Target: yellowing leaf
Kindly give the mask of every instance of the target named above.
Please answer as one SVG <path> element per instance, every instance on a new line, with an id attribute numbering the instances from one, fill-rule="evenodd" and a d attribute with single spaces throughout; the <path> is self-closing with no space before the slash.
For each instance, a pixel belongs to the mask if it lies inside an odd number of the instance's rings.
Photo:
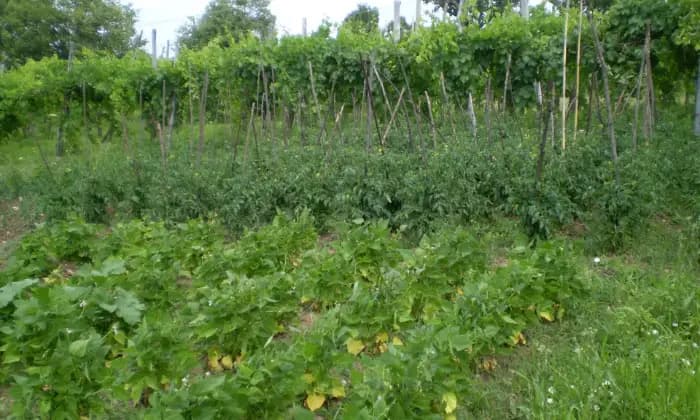
<path id="1" fill-rule="evenodd" d="M 350 338 L 346 342 L 347 351 L 355 356 L 362 352 L 365 347 L 365 344 L 360 340 L 358 340 Z"/>
<path id="2" fill-rule="evenodd" d="M 309 384 L 313 383 L 315 379 L 312 373 L 306 373 L 302 375 L 302 379 L 308 384 Z"/>
<path id="3" fill-rule="evenodd" d="M 481 364 L 481 368 L 485 371 L 489 372 L 493 371 L 497 368 L 498 364 L 495 358 L 490 357 L 483 360 Z"/>
<path id="4" fill-rule="evenodd" d="M 392 344 L 395 346 L 402 346 L 404 344 L 400 338 L 395 336 L 395 337 L 392 338 Z"/>
<path id="5" fill-rule="evenodd" d="M 309 394 L 306 399 L 306 404 L 310 411 L 315 411 L 322 407 L 325 402 L 326 397 L 322 394 Z"/>
<path id="6" fill-rule="evenodd" d="M 378 345 L 378 349 L 380 353 L 385 353 L 388 349 L 388 345 L 385 343 L 381 343 Z"/>
<path id="7" fill-rule="evenodd" d="M 208 357 L 208 366 L 210 371 L 218 373 L 223 371 L 223 368 L 219 362 L 217 355 L 213 355 Z"/>
<path id="8" fill-rule="evenodd" d="M 311 298 L 306 296 L 302 296 L 300 302 L 302 303 L 300 304 L 305 304 L 309 302 L 311 299 Z"/>
<path id="9" fill-rule="evenodd" d="M 461 296 L 464 295 L 463 289 L 461 288 L 457 288 L 456 291 L 457 294 Z"/>
<path id="10" fill-rule="evenodd" d="M 457 418 L 454 414 L 450 414 L 445 416 L 445 420 L 457 420 Z"/>
<path id="11" fill-rule="evenodd" d="M 554 320 L 554 316 L 548 311 L 540 311 L 539 314 L 540 318 L 548 322 L 553 322 Z"/>
<path id="12" fill-rule="evenodd" d="M 527 344 L 527 340 L 523 333 L 521 332 L 517 332 L 512 336 L 510 337 L 512 345 L 525 345 Z"/>
<path id="13" fill-rule="evenodd" d="M 384 332 L 382 332 L 378 334 L 375 341 L 377 342 L 375 343 L 385 343 L 389 341 L 388 333 Z"/>
<path id="14" fill-rule="evenodd" d="M 451 392 L 450 392 L 443 394 L 442 399 L 442 400 L 445 404 L 445 412 L 446 414 L 450 414 L 454 412 L 456 410 L 457 406 L 457 398 L 455 394 Z"/>
<path id="15" fill-rule="evenodd" d="M 233 361 L 231 357 L 232 356 L 226 355 L 220 361 L 220 363 L 225 369 L 230 370 L 233 368 Z"/>
<path id="16" fill-rule="evenodd" d="M 331 395 L 335 398 L 342 398 L 346 396 L 345 390 L 343 386 L 342 385 L 338 385 L 338 386 L 332 388 L 331 393 Z"/>

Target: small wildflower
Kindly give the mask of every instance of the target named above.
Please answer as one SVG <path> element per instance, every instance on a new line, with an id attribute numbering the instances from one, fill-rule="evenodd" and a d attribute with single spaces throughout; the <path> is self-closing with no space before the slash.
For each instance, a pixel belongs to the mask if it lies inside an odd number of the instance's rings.
<path id="1" fill-rule="evenodd" d="M 654 329 L 651 332 L 652 335 L 657 336 L 659 334 L 658 330 Z"/>
<path id="2" fill-rule="evenodd" d="M 67 334 L 71 334 L 73 331 L 72 329 L 68 328 L 66 328 L 66 332 Z"/>
<path id="3" fill-rule="evenodd" d="M 691 365 L 691 364 L 690 360 L 683 358 L 681 360 L 684 365 L 688 367 L 692 366 Z"/>
<path id="4" fill-rule="evenodd" d="M 596 404 L 594 404 L 593 408 L 596 412 L 600 410 L 600 406 Z"/>
<path id="5" fill-rule="evenodd" d="M 186 376 L 182 378 L 182 380 L 183 384 L 187 384 L 188 382 L 188 376 Z"/>
<path id="6" fill-rule="evenodd" d="M 553 404 L 554 402 L 553 398 L 549 397 L 551 398 L 547 398 L 546 400 L 547 404 Z"/>
<path id="7" fill-rule="evenodd" d="M 691 376 L 695 376 L 696 372 L 695 370 L 691 370 L 690 372 Z"/>
<path id="8" fill-rule="evenodd" d="M 695 350 L 696 349 L 700 346 L 696 343 L 694 342 L 693 341 L 692 346 Z"/>
<path id="9" fill-rule="evenodd" d="M 550 394 L 554 394 L 555 392 L 555 391 L 554 387 L 550 386 L 548 389 L 548 393 Z"/>
<path id="10" fill-rule="evenodd" d="M 88 303 L 84 300 L 81 300 L 79 304 L 80 309 L 81 308 L 84 308 L 87 304 Z"/>
<path id="11" fill-rule="evenodd" d="M 672 327 L 676 328 L 680 325 L 676 322 L 673 322 L 672 325 Z"/>
<path id="12" fill-rule="evenodd" d="M 211 306 L 213 305 L 213 301 L 212 300 L 208 300 L 208 306 L 212 307 Z"/>
<path id="13" fill-rule="evenodd" d="M 212 374 L 208 371 L 206 371 L 205 373 L 205 377 L 206 375 L 207 377 L 211 375 Z"/>
<path id="14" fill-rule="evenodd" d="M 593 260 L 593 261 L 595 264 L 599 264 L 601 261 L 600 257 L 595 257 Z"/>
<path id="15" fill-rule="evenodd" d="M 604 380 L 602 384 L 602 386 L 607 387 L 611 386 L 611 382 L 608 380 Z"/>
<path id="16" fill-rule="evenodd" d="M 16 212 L 19 211 L 19 207 L 17 206 L 12 206 L 12 210 Z"/>

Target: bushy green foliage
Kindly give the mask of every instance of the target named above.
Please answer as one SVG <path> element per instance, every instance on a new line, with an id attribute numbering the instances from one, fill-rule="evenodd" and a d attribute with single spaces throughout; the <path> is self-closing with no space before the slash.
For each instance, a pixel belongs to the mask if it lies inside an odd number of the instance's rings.
<path id="1" fill-rule="evenodd" d="M 442 231 L 425 238 L 416 249 L 405 248 L 385 223 L 355 223 L 340 231 L 338 240 L 318 243 L 308 213 L 291 220 L 280 214 L 271 224 L 226 245 L 210 223 L 191 222 L 168 229 L 161 224 L 137 222 L 119 225 L 107 232 L 78 220 L 40 229 L 24 240 L 13 265 L 3 272 L 0 300 L 3 321 L 0 382 L 10 386 L 15 416 L 58 416 L 101 415 L 126 402 L 142 406 L 128 409 L 132 415 L 182 417 L 263 415 L 270 418 L 309 414 L 301 402 L 321 413 L 341 412 L 345 417 L 391 417 L 402 414 L 436 416 L 445 410 L 443 399 L 469 390 L 469 373 L 485 369 L 480 358 L 527 340 L 522 332 L 540 319 L 561 319 L 573 294 L 581 294 L 582 283 L 567 259 L 568 248 L 560 244 L 547 244 L 534 251 L 519 247 L 494 269 L 482 245 L 467 230 Z M 308 401 L 311 395 L 321 395 L 326 403 L 319 410 Z M 27 273 L 18 268 L 35 265 L 33 280 L 22 280 Z M 39 260 L 41 255 L 55 254 L 60 249 L 60 260 Z M 66 264 L 78 256 L 80 265 L 68 270 Z"/>

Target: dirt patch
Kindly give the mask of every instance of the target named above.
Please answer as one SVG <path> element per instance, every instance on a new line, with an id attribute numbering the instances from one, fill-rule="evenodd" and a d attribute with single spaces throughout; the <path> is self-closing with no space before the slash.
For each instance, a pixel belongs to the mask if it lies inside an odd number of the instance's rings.
<path id="1" fill-rule="evenodd" d="M 491 266 L 495 268 L 500 268 L 507 267 L 509 264 L 509 260 L 504 256 L 496 256 L 492 259 L 491 264 Z"/>
<path id="2" fill-rule="evenodd" d="M 562 233 L 566 236 L 574 238 L 579 238 L 585 236 L 589 228 L 580 220 L 576 220 L 566 225 L 562 229 Z"/>
<path id="3" fill-rule="evenodd" d="M 0 246 L 7 245 L 7 243 L 19 237 L 22 233 L 26 231 L 28 227 L 26 221 L 22 216 L 21 205 L 22 204 L 21 199 L 14 200 L 0 201 Z"/>
<path id="4" fill-rule="evenodd" d="M 307 331 L 311 329 L 316 321 L 320 315 L 314 312 L 310 308 L 306 308 L 301 310 L 299 315 L 300 325 L 300 329 L 303 331 Z"/>
<path id="5" fill-rule="evenodd" d="M 336 250 L 330 245 L 334 242 L 338 240 L 338 235 L 335 233 L 325 233 L 327 234 L 320 235 L 318 239 L 318 248 L 326 248 L 330 254 L 335 254 Z"/>

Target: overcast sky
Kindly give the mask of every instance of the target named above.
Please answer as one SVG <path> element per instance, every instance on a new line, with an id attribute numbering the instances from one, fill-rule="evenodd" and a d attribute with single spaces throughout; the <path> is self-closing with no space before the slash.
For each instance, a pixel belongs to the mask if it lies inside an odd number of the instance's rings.
<path id="1" fill-rule="evenodd" d="M 307 17 L 309 33 L 317 28 L 325 18 L 333 22 L 338 23 L 361 3 L 367 4 L 378 8 L 380 12 L 380 26 L 384 26 L 393 19 L 394 0 L 270 0 L 270 8 L 276 19 L 278 34 L 301 34 L 303 17 Z M 177 29 L 186 22 L 189 16 L 199 17 L 205 10 L 208 0 L 120 0 L 124 3 L 130 3 L 138 14 L 137 31 L 143 31 L 144 37 L 150 40 L 151 29 L 158 29 L 158 52 L 162 51 L 167 40 L 175 41 Z M 409 22 L 413 22 L 415 15 L 415 0 L 402 0 L 402 14 Z M 424 5 L 423 12 L 430 8 Z"/>

